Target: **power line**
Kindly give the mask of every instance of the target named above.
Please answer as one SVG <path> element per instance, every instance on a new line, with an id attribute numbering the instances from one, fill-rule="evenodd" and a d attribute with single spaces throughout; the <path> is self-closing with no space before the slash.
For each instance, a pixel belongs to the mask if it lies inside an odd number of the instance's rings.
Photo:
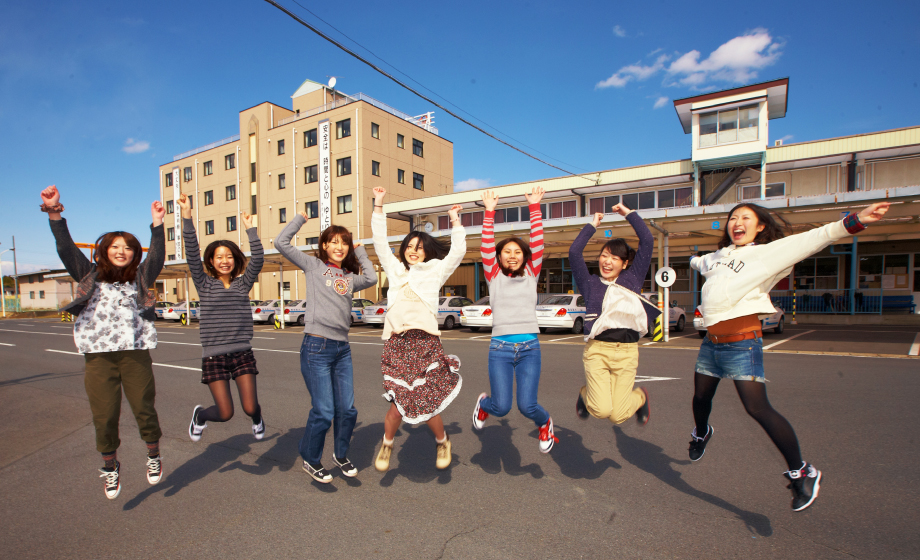
<path id="1" fill-rule="evenodd" d="M 412 88 L 376 65 L 361 56 L 288 10 L 274 0 L 264 0 L 285 13 L 299 23 L 358 60 L 364 63 L 402 87 L 444 111 L 455 118 L 486 135 L 524 155 L 571 176 L 594 182 L 594 180 L 571 172 L 537 157 L 494 135 L 462 117 L 435 101 Z"/>

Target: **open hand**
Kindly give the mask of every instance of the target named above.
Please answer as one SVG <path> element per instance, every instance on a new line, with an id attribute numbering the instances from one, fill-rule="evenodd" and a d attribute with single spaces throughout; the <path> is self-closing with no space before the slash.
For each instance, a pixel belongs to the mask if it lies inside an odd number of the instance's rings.
<path id="1" fill-rule="evenodd" d="M 484 203 L 485 209 L 488 211 L 494 211 L 497 205 L 499 197 L 496 196 L 494 191 L 487 190 L 482 192 L 481 197 Z"/>
<path id="2" fill-rule="evenodd" d="M 595 228 L 596 229 L 598 228 L 605 214 L 601 213 L 595 213 L 592 220 L 592 224 Z"/>
<path id="3" fill-rule="evenodd" d="M 41 194 L 42 202 L 49 206 L 54 206 L 59 203 L 60 198 L 60 194 L 55 185 L 51 185 L 42 191 Z"/>
<path id="4" fill-rule="evenodd" d="M 252 224 L 252 217 L 250 214 L 243 212 L 241 218 L 245 231 L 253 227 Z"/>
<path id="5" fill-rule="evenodd" d="M 622 203 L 620 203 L 612 207 L 613 212 L 625 217 L 628 214 L 633 211 L 627 207 Z"/>
<path id="6" fill-rule="evenodd" d="M 858 215 L 859 220 L 865 225 L 879 221 L 885 215 L 889 208 L 891 203 L 887 202 L 882 202 L 880 203 L 875 203 L 862 210 Z"/>
<path id="7" fill-rule="evenodd" d="M 151 205 L 151 214 L 154 228 L 163 224 L 163 218 L 165 217 L 166 211 L 163 205 L 158 201 L 154 201 Z"/>
<path id="8" fill-rule="evenodd" d="M 448 214 L 451 222 L 456 222 L 459 218 L 459 213 L 463 208 L 460 204 L 455 204 L 449 209 Z"/>
<path id="9" fill-rule="evenodd" d="M 545 188 L 541 186 L 537 186 L 532 189 L 531 194 L 524 195 L 529 204 L 535 204 L 539 203 L 542 199 L 545 193 Z"/>

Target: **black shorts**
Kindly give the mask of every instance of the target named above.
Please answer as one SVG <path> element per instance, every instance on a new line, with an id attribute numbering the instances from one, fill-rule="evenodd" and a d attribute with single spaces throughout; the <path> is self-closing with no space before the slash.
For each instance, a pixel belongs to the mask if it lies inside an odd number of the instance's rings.
<path id="1" fill-rule="evenodd" d="M 216 381 L 235 379 L 240 376 L 249 374 L 256 375 L 258 374 L 255 357 L 252 350 L 209 357 L 202 360 L 202 383 L 207 384 Z"/>

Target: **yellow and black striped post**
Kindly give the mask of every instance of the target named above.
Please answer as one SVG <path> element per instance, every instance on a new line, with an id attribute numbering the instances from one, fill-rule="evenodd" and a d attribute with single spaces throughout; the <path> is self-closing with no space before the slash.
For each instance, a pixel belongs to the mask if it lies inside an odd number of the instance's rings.
<path id="1" fill-rule="evenodd" d="M 281 329 L 281 319 L 276 315 L 274 319 L 274 329 L 279 330 L 277 329 Z"/>
<path id="2" fill-rule="evenodd" d="M 61 314 L 61 322 L 73 322 L 73 318 L 72 314 L 68 313 L 69 312 L 62 311 Z"/>
<path id="3" fill-rule="evenodd" d="M 663 339 L 662 316 L 663 315 L 659 315 L 656 319 L 652 339 L 653 342 L 661 342 Z"/>
<path id="4" fill-rule="evenodd" d="M 797 290 L 793 290 L 793 300 L 792 319 L 792 323 L 790 324 L 796 325 L 797 323 L 796 318 Z"/>

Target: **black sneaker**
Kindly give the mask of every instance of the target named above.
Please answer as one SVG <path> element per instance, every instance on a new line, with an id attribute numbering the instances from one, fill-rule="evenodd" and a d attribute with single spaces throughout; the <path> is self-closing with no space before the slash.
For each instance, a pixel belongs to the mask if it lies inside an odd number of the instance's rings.
<path id="1" fill-rule="evenodd" d="M 340 459 L 333 455 L 333 459 L 335 464 L 341 469 L 343 475 L 347 477 L 356 477 L 358 473 L 358 469 L 346 458 Z"/>
<path id="2" fill-rule="evenodd" d="M 104 489 L 106 497 L 111 500 L 117 498 L 120 493 L 120 463 L 116 461 L 115 467 L 110 469 L 107 468 L 99 469 L 101 473 L 100 478 L 105 478 L 105 484 Z"/>
<path id="3" fill-rule="evenodd" d="M 197 423 L 199 412 L 205 409 L 200 405 L 196 405 L 193 411 L 193 415 L 190 423 L 188 432 L 191 440 L 194 442 L 200 441 L 203 430 L 207 427 L 207 423 L 201 424 Z"/>
<path id="4" fill-rule="evenodd" d="M 332 475 L 320 464 L 316 466 L 310 465 L 307 461 L 303 461 L 303 470 L 309 474 L 315 481 L 322 483 L 328 483 L 332 481 Z"/>
<path id="5" fill-rule="evenodd" d="M 254 438 L 258 440 L 262 440 L 265 434 L 265 429 L 264 418 L 260 418 L 260 422 L 257 424 L 253 423 L 251 428 Z"/>
<path id="6" fill-rule="evenodd" d="M 589 413 L 587 409 L 584 401 L 581 395 L 580 391 L 576 402 L 576 414 L 579 418 L 583 419 L 587 419 L 589 417 Z"/>
<path id="7" fill-rule="evenodd" d="M 794 511 L 800 511 L 808 508 L 818 496 L 822 473 L 812 465 L 803 462 L 802 468 L 798 470 L 785 471 L 784 475 L 791 483 L 786 487 L 792 490 L 793 497 L 791 505 Z"/>
<path id="8" fill-rule="evenodd" d="M 714 433 L 714 430 L 711 426 L 707 425 L 707 431 L 706 436 L 701 438 L 697 436 L 696 429 L 695 427 L 691 433 L 692 440 L 689 445 L 689 458 L 693 461 L 699 461 L 704 454 L 706 446 Z"/>
<path id="9" fill-rule="evenodd" d="M 148 456 L 146 464 L 147 470 L 147 480 L 150 485 L 156 485 L 161 480 L 163 472 L 162 465 L 162 460 L 160 454 L 155 457 L 150 457 Z"/>
<path id="10" fill-rule="evenodd" d="M 639 390 L 643 392 L 645 397 L 645 403 L 637 410 L 636 414 L 636 418 L 638 423 L 643 426 L 647 424 L 649 420 L 650 414 L 649 396 L 646 389 L 640 387 Z"/>

